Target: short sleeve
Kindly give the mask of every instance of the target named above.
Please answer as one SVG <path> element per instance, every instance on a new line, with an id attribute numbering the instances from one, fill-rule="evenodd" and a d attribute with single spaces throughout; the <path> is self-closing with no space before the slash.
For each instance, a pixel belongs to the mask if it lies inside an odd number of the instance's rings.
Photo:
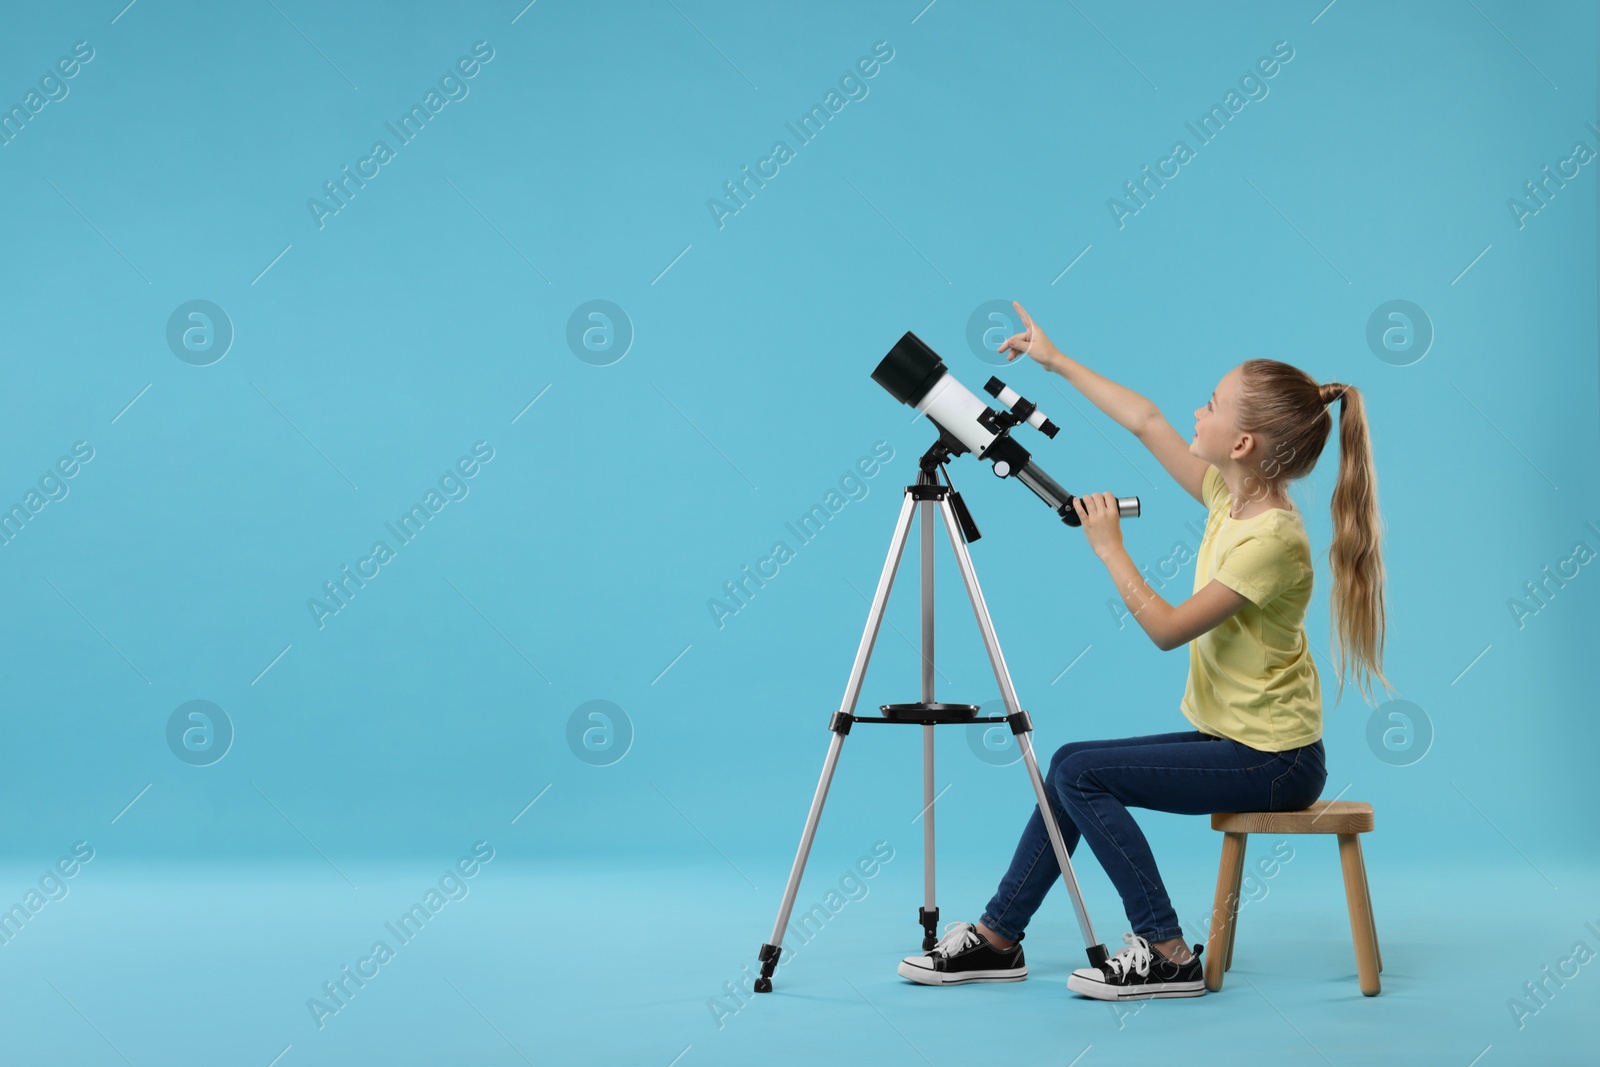
<path id="1" fill-rule="evenodd" d="M 1209 465 L 1203 477 L 1201 497 L 1202 503 L 1210 510 L 1216 507 L 1220 497 L 1226 493 L 1226 485 L 1218 468 L 1214 465 Z"/>
<path id="2" fill-rule="evenodd" d="M 1215 580 L 1241 594 L 1258 606 L 1262 606 L 1297 583 L 1301 576 L 1301 563 L 1291 545 L 1280 537 L 1269 535 L 1248 535 L 1224 555 L 1214 576 Z"/>

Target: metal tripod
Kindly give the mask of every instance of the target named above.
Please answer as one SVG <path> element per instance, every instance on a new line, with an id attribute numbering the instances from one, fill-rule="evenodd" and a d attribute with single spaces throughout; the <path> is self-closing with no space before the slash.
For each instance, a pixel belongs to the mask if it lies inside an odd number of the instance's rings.
<path id="1" fill-rule="evenodd" d="M 937 724 L 1007 722 L 1019 747 L 1084 938 L 1091 967 L 1107 960 L 1107 949 L 1096 940 L 1031 744 L 1031 718 L 1019 705 L 966 545 L 980 536 L 958 495 L 948 483 L 940 485 L 935 475 L 953 451 L 944 436 L 921 458 L 917 483 L 906 487 L 904 501 L 839 711 L 831 716 L 829 727 L 833 735 L 771 936 L 759 949 L 761 972 L 753 989 L 770 993 L 784 935 L 844 741 L 854 723 L 902 723 L 923 725 L 924 855 L 924 903 L 917 916 L 924 930 L 923 950 L 931 949 L 936 943 L 939 913 L 935 893 L 934 728 Z M 977 717 L 978 706 L 934 702 L 934 526 L 936 514 L 946 530 L 1007 712 L 1006 716 Z M 864 677 L 909 534 L 914 510 L 921 507 L 921 703 L 882 705 L 883 718 L 854 715 Z"/>

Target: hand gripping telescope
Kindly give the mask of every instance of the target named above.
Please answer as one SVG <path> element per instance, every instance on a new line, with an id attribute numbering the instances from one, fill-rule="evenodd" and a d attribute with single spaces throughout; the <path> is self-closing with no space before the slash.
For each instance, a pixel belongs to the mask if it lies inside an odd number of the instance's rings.
<path id="1" fill-rule="evenodd" d="M 1073 505 L 1074 495 L 1067 492 L 1034 462 L 1029 452 L 1010 436 L 1010 427 L 1025 422 L 1053 438 L 1060 429 L 1033 404 L 992 376 L 984 389 L 1008 408 L 996 411 L 951 376 L 942 359 L 911 331 L 907 331 L 872 373 L 872 378 L 898 400 L 926 414 L 940 432 L 940 441 L 950 456 L 970 451 L 980 459 L 991 461 L 996 476 L 1017 478 L 1052 508 L 1067 526 L 1081 525 Z M 1119 514 L 1126 519 L 1141 514 L 1138 497 L 1118 497 Z"/>

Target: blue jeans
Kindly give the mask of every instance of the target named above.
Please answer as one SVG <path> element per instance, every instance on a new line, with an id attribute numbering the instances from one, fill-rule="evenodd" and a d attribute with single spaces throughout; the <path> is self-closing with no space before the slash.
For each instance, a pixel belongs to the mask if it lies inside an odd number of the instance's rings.
<path id="1" fill-rule="evenodd" d="M 1122 897 L 1132 931 L 1153 943 L 1183 936 L 1145 837 L 1128 811 L 1128 806 L 1182 814 L 1208 814 L 1213 812 L 1302 810 L 1318 799 L 1327 779 L 1323 741 L 1280 752 L 1264 752 L 1227 738 L 1190 730 L 1120 739 L 1072 742 L 1056 750 L 1043 779 L 1067 852 L 1071 856 L 1083 835 Z M 982 916 L 981 923 L 1009 940 L 1018 940 L 1050 888 L 1061 881 L 1061 870 L 1036 804 L 1008 869 Z"/>

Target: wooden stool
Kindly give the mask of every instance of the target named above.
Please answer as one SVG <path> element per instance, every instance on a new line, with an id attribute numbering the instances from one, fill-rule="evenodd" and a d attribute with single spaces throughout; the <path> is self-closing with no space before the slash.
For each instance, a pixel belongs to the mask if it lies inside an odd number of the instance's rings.
<path id="1" fill-rule="evenodd" d="M 1215 903 L 1208 937 L 1205 965 L 1206 989 L 1214 993 L 1222 988 L 1224 971 L 1231 967 L 1239 897 L 1248 835 L 1252 833 L 1275 834 L 1337 834 L 1361 992 L 1369 997 L 1379 994 L 1382 965 L 1359 835 L 1374 829 L 1374 814 L 1370 803 L 1319 800 L 1303 811 L 1274 812 L 1213 813 L 1211 819 L 1212 829 L 1224 832 Z"/>

